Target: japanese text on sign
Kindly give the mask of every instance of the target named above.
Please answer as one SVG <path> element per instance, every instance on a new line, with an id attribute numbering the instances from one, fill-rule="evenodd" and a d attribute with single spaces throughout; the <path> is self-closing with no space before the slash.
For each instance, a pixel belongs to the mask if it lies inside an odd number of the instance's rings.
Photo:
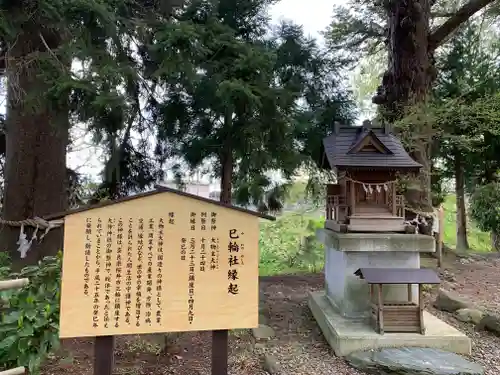
<path id="1" fill-rule="evenodd" d="M 190 202 L 148 205 L 138 201 L 129 211 L 113 205 L 101 214 L 101 209 L 65 217 L 65 256 L 63 260 L 63 281 L 61 303 L 61 337 L 76 337 L 215 329 L 228 329 L 252 326 L 258 322 L 258 251 L 258 218 L 241 214 L 235 219 L 230 209 L 195 205 Z"/>

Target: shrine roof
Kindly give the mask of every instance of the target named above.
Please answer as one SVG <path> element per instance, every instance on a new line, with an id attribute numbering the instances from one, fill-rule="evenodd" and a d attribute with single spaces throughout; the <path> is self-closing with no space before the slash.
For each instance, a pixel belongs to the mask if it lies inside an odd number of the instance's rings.
<path id="1" fill-rule="evenodd" d="M 76 213 L 97 209 L 111 205 L 155 195 L 165 193 L 171 193 L 206 203 L 215 205 L 265 219 L 270 220 L 276 220 L 276 218 L 266 214 L 241 207 L 223 203 L 219 201 L 209 198 L 207 198 L 161 185 L 156 185 L 154 190 L 149 191 L 142 193 L 136 194 L 118 199 L 105 201 L 73 209 L 67 211 L 45 216 L 44 219 L 49 220 L 59 219 Z"/>
<path id="2" fill-rule="evenodd" d="M 440 279 L 434 270 L 426 268 L 415 269 L 413 268 L 359 268 L 354 274 L 362 279 L 365 279 L 367 283 L 372 284 L 440 284 Z"/>
<path id="3" fill-rule="evenodd" d="M 345 126 L 339 128 L 337 132 L 323 139 L 323 143 L 324 153 L 328 161 L 331 168 L 346 167 L 376 168 L 395 169 L 420 169 L 422 165 L 413 160 L 405 150 L 399 139 L 391 133 L 386 131 L 382 128 L 378 128 L 361 126 Z M 370 151 L 359 152 L 357 149 L 367 137 L 371 137 L 376 143 L 379 143 L 386 152 Z"/>

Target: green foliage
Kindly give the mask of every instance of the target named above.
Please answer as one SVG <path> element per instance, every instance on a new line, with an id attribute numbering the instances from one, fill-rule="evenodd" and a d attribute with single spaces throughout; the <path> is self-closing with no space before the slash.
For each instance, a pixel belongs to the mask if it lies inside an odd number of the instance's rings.
<path id="1" fill-rule="evenodd" d="M 56 257 L 45 257 L 38 265 L 25 267 L 20 273 L 11 275 L 10 278 L 29 278 L 30 283 L 21 289 L 5 291 L 0 294 L 0 298 L 3 310 L 0 325 L 0 363 L 3 370 L 19 366 L 24 366 L 29 369 L 30 374 L 35 375 L 39 373 L 40 367 L 44 359 L 59 346 L 59 312 L 61 269 L 61 253 Z"/>
<path id="2" fill-rule="evenodd" d="M 308 272 L 318 272 L 323 268 L 324 262 L 324 251 L 323 247 L 315 238 L 315 234 L 316 230 L 324 227 L 324 220 L 310 215 L 297 213 L 291 213 L 284 215 L 274 222 L 262 222 L 260 236 L 260 262 L 259 269 L 261 275 L 290 274 Z"/>
<path id="3" fill-rule="evenodd" d="M 96 194 L 113 198 L 146 188 L 162 177 L 161 169 L 148 153 L 148 142 L 144 142 L 148 134 L 144 131 L 148 122 L 140 111 L 139 99 L 142 91 L 149 91 L 152 83 L 143 81 L 141 74 L 142 62 L 138 53 L 152 37 L 154 26 L 158 23 L 165 22 L 171 11 L 168 1 L 157 2 L 142 0 L 137 1 L 115 0 L 90 1 L 84 0 L 53 0 L 34 2 L 19 2 L 7 0 L 0 2 L 0 76 L 7 60 L 12 61 L 7 66 L 10 76 L 28 76 L 35 82 L 26 81 L 29 88 L 15 86 L 20 82 L 9 80 L 15 98 L 24 101 L 23 109 L 44 110 L 51 108 L 59 108 L 62 119 L 67 112 L 72 121 L 85 124 L 94 136 L 94 141 L 104 148 L 106 158 L 102 185 Z M 140 136 L 139 142 L 133 142 L 130 135 L 132 129 Z M 19 69 L 31 69 L 31 73 L 15 71 Z M 38 30 L 34 33 L 26 34 L 25 29 Z M 72 62 L 76 63 L 73 70 L 69 68 Z"/>
<path id="4" fill-rule="evenodd" d="M 0 252 L 0 280 L 4 280 L 7 279 L 11 271 L 11 263 L 10 254 L 6 252 Z"/>
<path id="5" fill-rule="evenodd" d="M 319 160 L 320 142 L 330 129 L 334 120 L 350 121 L 352 117 L 352 103 L 347 92 L 342 89 L 335 74 L 335 66 L 316 43 L 305 36 L 301 27 L 287 23 L 281 24 L 272 35 L 265 35 L 263 31 L 271 27 L 265 15 L 268 2 L 259 0 L 248 0 L 244 2 L 221 2 L 203 1 L 190 3 L 178 16 L 179 23 L 166 25 L 157 32 L 158 43 L 147 51 L 149 61 L 164 62 L 157 65 L 152 74 L 156 81 L 169 94 L 151 101 L 150 109 L 158 128 L 156 153 L 160 158 L 179 157 L 193 169 L 210 162 L 212 173 L 220 179 L 223 169 L 231 174 L 235 201 L 243 205 L 251 204 L 262 210 L 278 210 L 287 186 L 276 186 L 266 174 L 269 170 L 280 171 L 287 184 L 299 168 L 312 159 Z"/>
<path id="6" fill-rule="evenodd" d="M 381 78 L 387 66 L 387 57 L 385 51 L 379 51 L 378 53 L 367 56 L 358 61 L 358 65 L 352 74 L 350 81 L 357 105 L 361 110 L 363 118 L 371 118 L 376 111 L 376 106 L 372 101 L 373 94 L 375 93 L 380 83 Z"/>
<path id="7" fill-rule="evenodd" d="M 466 184 L 471 191 L 476 184 L 491 180 L 491 172 L 498 167 L 498 143 L 500 124 L 497 120 L 500 108 L 495 94 L 499 91 L 500 71 L 497 61 L 499 46 L 490 42 L 487 30 L 491 29 L 483 19 L 469 21 L 457 32 L 447 46 L 439 51 L 437 61 L 439 72 L 436 86 L 434 90 L 436 105 L 441 105 L 448 110 L 440 109 L 437 121 L 439 133 L 433 155 L 440 158 L 442 165 L 442 177 L 451 177 L 458 167 L 465 171 Z"/>
<path id="8" fill-rule="evenodd" d="M 310 176 L 306 181 L 296 181 L 287 185 L 283 201 L 286 209 L 293 210 L 310 209 L 314 207 L 317 207 L 323 203 L 325 198 L 323 193 L 325 189 L 323 184 L 319 186 L 320 181 L 314 181 L 314 176 Z"/>
<path id="9" fill-rule="evenodd" d="M 350 1 L 343 5 L 334 6 L 333 19 L 325 33 L 326 40 L 331 50 L 342 52 L 349 51 L 348 61 L 355 62 L 361 57 L 365 57 L 378 51 L 384 48 L 383 43 L 385 37 L 386 13 L 381 3 L 370 0 L 363 0 L 361 1 Z"/>
<path id="10" fill-rule="evenodd" d="M 387 15 L 388 11 L 386 8 L 390 7 L 392 3 L 385 1 L 361 0 L 349 0 L 340 5 L 334 5 L 333 12 L 332 21 L 325 32 L 325 38 L 330 50 L 335 52 L 344 57 L 345 61 L 356 64 L 361 58 L 365 58 L 380 51 L 387 52 L 384 43 L 390 35 Z M 434 25 L 434 21 L 441 25 L 443 19 L 448 17 L 457 11 L 463 2 L 458 1 L 438 0 L 431 3 L 430 23 Z M 413 13 L 418 10 L 412 10 Z"/>
<path id="11" fill-rule="evenodd" d="M 307 183 L 305 182 L 294 182 L 290 187 L 288 191 L 288 194 L 286 198 L 286 202 L 290 204 L 294 204 L 296 203 L 305 201 L 307 198 L 307 193 L 306 191 L 307 187 Z"/>
<path id="12" fill-rule="evenodd" d="M 282 24 L 272 36 L 267 9 L 273 0 L 205 0 L 187 1 L 170 16 L 169 1 L 155 2 L 147 1 L 103 0 L 98 2 L 53 0 L 43 2 L 26 14 L 14 1 L 0 1 L 0 29 L 5 31 L 0 39 L 0 53 L 12 50 L 26 24 L 44 33 L 33 35 L 34 41 L 26 41 L 27 45 L 39 46 L 41 36 L 48 40 L 52 50 L 35 51 L 38 78 L 50 92 L 34 93 L 37 107 L 44 108 L 69 101 L 70 119 L 86 126 L 106 154 L 101 183 L 95 190 L 91 201 L 116 198 L 151 187 L 154 183 L 163 180 L 166 162 L 175 156 L 194 168 L 208 162 L 214 175 L 220 178 L 223 159 L 232 158 L 234 181 L 239 203 L 250 204 L 270 210 L 278 208 L 283 191 L 264 175 L 269 170 L 281 170 L 288 183 L 291 176 L 319 150 L 319 143 L 336 119 L 348 123 L 353 117 L 353 106 L 348 94 L 339 83 L 338 64 L 296 25 Z M 77 63 L 72 71 L 63 65 L 72 60 Z M 10 67 L 26 65 L 16 61 Z"/>
<path id="13" fill-rule="evenodd" d="M 446 196 L 443 203 L 444 213 L 444 243 L 451 248 L 456 248 L 457 231 L 456 222 L 456 197 L 453 193 Z M 489 231 L 484 231 L 479 228 L 475 220 L 469 217 L 467 224 L 467 238 L 471 250 L 477 252 L 487 252 L 491 251 L 491 243 Z"/>
<path id="14" fill-rule="evenodd" d="M 496 233 L 500 233 L 500 183 L 496 182 L 493 182 L 476 188 L 471 198 L 470 211 L 471 216 L 477 221 L 478 225 L 482 230 Z"/>

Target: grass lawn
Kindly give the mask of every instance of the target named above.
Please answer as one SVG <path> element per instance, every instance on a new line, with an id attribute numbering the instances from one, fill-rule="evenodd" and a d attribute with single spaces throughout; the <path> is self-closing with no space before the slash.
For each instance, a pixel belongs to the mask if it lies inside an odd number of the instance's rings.
<path id="1" fill-rule="evenodd" d="M 282 274 L 294 274 L 310 272 L 318 272 L 322 270 L 324 263 L 324 256 L 323 245 L 315 240 L 315 230 L 323 227 L 324 219 L 313 213 L 285 213 L 274 222 L 262 221 L 260 237 L 260 272 L 262 276 Z M 454 248 L 456 244 L 456 207 L 454 195 L 449 195 L 444 203 L 445 214 L 444 225 L 444 241 L 447 246 Z M 468 240 L 472 251 L 480 252 L 491 250 L 489 233 L 483 232 L 477 228 L 473 222 L 468 222 Z"/>
<path id="2" fill-rule="evenodd" d="M 324 223 L 323 219 L 310 213 L 286 213 L 273 222 L 261 221 L 260 242 L 260 264 L 259 271 L 262 276 L 281 274 L 292 274 L 308 272 L 318 272 L 323 268 L 324 262 L 324 256 L 323 245 L 316 241 L 315 236 L 316 229 L 323 227 Z"/>
<path id="3" fill-rule="evenodd" d="M 450 194 L 446 198 L 445 202 L 443 203 L 444 211 L 444 243 L 451 248 L 455 248 L 456 244 L 456 200 L 455 195 Z M 491 251 L 491 244 L 490 233 L 484 232 L 477 228 L 477 227 L 473 221 L 469 220 L 467 229 L 469 245 L 472 251 L 478 252 Z"/>

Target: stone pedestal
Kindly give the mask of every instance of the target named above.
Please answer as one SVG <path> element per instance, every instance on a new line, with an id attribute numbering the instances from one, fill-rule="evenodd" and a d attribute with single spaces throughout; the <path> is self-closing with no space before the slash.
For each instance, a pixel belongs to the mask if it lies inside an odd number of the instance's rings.
<path id="1" fill-rule="evenodd" d="M 355 271 L 360 268 L 420 268 L 420 252 L 435 252 L 435 242 L 433 237 L 414 234 L 370 233 L 340 233 L 325 229 L 320 229 L 317 234 L 318 238 L 325 246 L 325 274 L 326 296 L 342 317 L 360 319 L 368 317 L 370 313 L 369 299 L 369 288 L 365 281 L 354 275 Z M 385 285 L 383 289 L 383 296 L 385 301 L 407 301 L 408 297 L 407 285 Z M 412 292 L 414 302 L 418 302 L 418 288 L 415 284 L 413 294 Z"/>
<path id="2" fill-rule="evenodd" d="M 384 347 L 421 346 L 443 349 L 447 347 L 458 353 L 469 354 L 471 349 L 470 338 L 428 313 L 424 314 L 425 335 L 410 333 L 403 334 L 395 333 L 378 334 L 367 319 L 370 315 L 369 288 L 365 281 L 354 275 L 355 271 L 360 268 L 420 268 L 420 252 L 435 252 L 435 242 L 433 237 L 415 234 L 379 233 L 341 233 L 322 228 L 317 234 L 318 239 L 325 245 L 325 291 L 312 293 L 309 300 L 309 305 L 324 335 L 337 355 L 343 356 L 357 350 L 378 349 Z M 408 301 L 407 285 L 385 285 L 383 289 L 384 301 Z M 417 285 L 412 294 L 414 302 L 418 302 Z"/>
<path id="3" fill-rule="evenodd" d="M 337 356 L 345 356 L 357 351 L 376 350 L 383 348 L 414 347 L 423 347 L 441 349 L 461 354 L 471 355 L 471 340 L 464 334 L 426 311 L 424 313 L 424 322 L 426 329 L 425 335 L 414 333 L 388 333 L 381 335 L 376 332 L 371 325 L 364 321 L 345 318 L 338 314 L 326 297 L 324 292 L 311 292 L 308 303 L 313 315 L 325 338 Z"/>

